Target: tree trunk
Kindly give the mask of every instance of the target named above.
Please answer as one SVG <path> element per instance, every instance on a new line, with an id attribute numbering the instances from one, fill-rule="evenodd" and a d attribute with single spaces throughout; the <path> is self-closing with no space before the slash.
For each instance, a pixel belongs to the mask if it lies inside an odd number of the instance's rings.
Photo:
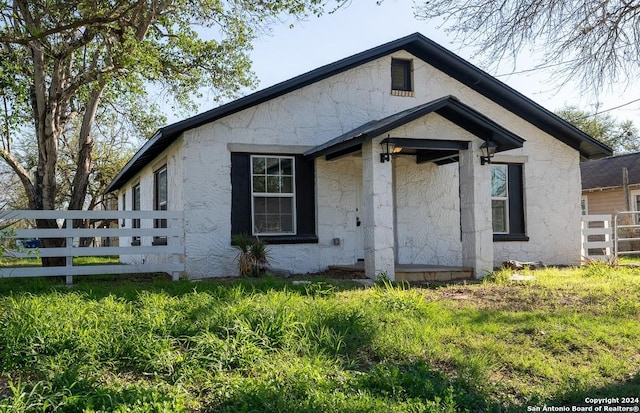
<path id="1" fill-rule="evenodd" d="M 76 166 L 76 171 L 73 182 L 69 210 L 82 210 L 84 206 L 86 197 L 88 184 L 92 166 L 92 155 L 94 143 L 91 133 L 92 127 L 104 87 L 104 83 L 101 79 L 92 91 L 90 100 L 87 104 L 83 118 L 78 141 L 78 156 Z"/>
<path id="2" fill-rule="evenodd" d="M 58 151 L 58 138 L 63 126 L 60 116 L 60 108 L 55 100 L 48 92 L 58 89 L 60 74 L 55 71 L 49 80 L 45 74 L 45 56 L 43 52 L 43 45 L 33 41 L 30 45 L 34 66 L 33 78 L 34 82 L 31 87 L 31 102 L 38 145 L 38 161 L 35 178 L 34 205 L 36 210 L 55 210 L 57 185 L 56 174 Z M 58 248 L 66 246 L 66 238 L 45 238 L 40 241 L 43 248 Z M 44 267 L 66 265 L 66 257 L 42 257 L 42 263 Z M 56 219 L 41 219 L 35 221 L 38 229 L 59 229 Z M 49 90 L 47 90 L 47 83 L 50 82 Z M 63 70 L 58 66 L 58 71 Z"/>
<path id="3" fill-rule="evenodd" d="M 41 241 L 41 247 L 46 248 L 61 248 L 66 246 L 66 238 L 43 238 Z M 59 257 L 42 257 L 42 267 L 66 266 L 66 257 L 63 256 Z M 36 220 L 36 224 L 37 228 L 42 229 L 59 229 L 58 225 L 55 219 L 40 219 Z"/>

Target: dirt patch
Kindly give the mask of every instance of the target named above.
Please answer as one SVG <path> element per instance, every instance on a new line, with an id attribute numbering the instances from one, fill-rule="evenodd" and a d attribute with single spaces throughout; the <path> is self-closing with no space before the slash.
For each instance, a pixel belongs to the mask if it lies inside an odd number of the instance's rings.
<path id="1" fill-rule="evenodd" d="M 454 306 L 467 307 L 471 306 L 483 309 L 492 309 L 514 311 L 529 311 L 541 309 L 585 308 L 594 302 L 587 296 L 583 296 L 566 291 L 540 287 L 531 289 L 521 285 L 490 286 L 482 285 L 469 285 L 467 286 L 451 286 L 429 291 L 426 296 L 427 301 L 448 301 Z"/>
<path id="2" fill-rule="evenodd" d="M 8 398 L 12 396 L 14 394 L 13 393 L 9 385 L 9 383 L 8 379 L 4 377 L 0 377 L 0 399 L 4 398 Z"/>

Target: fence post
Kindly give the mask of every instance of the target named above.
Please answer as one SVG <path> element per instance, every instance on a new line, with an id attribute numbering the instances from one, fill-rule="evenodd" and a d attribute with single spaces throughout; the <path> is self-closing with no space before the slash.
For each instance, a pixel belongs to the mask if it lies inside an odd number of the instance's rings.
<path id="1" fill-rule="evenodd" d="M 178 241 L 173 237 L 167 237 L 167 245 L 172 246 L 174 246 Z M 178 281 L 179 279 L 180 274 L 178 271 L 174 271 L 171 273 L 172 277 L 172 281 Z M 172 254 L 171 261 L 172 259 L 172 264 L 176 264 L 180 261 L 179 260 L 178 254 Z M 175 219 L 171 219 L 167 220 L 168 224 L 168 227 L 172 228 L 176 224 Z"/>
<path id="2" fill-rule="evenodd" d="M 67 274 L 65 278 L 66 285 L 69 286 L 73 284 L 73 277 L 70 273 L 73 265 L 73 256 L 68 255 L 66 256 L 65 271 Z M 73 219 L 67 218 L 65 221 L 65 225 L 66 229 L 73 229 Z M 73 247 L 73 237 L 67 237 L 65 244 L 67 248 Z"/>

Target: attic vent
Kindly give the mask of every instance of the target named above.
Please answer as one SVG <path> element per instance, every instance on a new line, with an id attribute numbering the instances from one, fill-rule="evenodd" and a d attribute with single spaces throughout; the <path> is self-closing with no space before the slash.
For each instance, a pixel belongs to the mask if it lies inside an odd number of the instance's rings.
<path id="1" fill-rule="evenodd" d="M 414 97 L 415 95 L 416 94 L 412 91 L 394 90 L 392 90 L 391 93 L 393 96 L 410 97 Z"/>
<path id="2" fill-rule="evenodd" d="M 392 59 L 391 64 L 391 85 L 392 95 L 397 96 L 414 96 L 413 92 L 412 71 L 412 60 Z"/>

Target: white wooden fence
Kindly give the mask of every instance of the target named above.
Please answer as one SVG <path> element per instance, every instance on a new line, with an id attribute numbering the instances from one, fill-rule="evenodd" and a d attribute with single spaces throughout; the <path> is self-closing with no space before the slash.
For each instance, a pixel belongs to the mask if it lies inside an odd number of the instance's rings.
<path id="1" fill-rule="evenodd" d="M 614 244 L 612 236 L 611 215 L 582 215 L 582 250 L 581 254 L 583 258 L 594 260 L 607 260 L 612 256 Z"/>
<path id="2" fill-rule="evenodd" d="M 620 255 L 640 255 L 640 211 L 619 211 L 614 217 L 614 240 L 616 257 Z"/>
<path id="3" fill-rule="evenodd" d="M 13 211 L 0 211 L 0 226 L 12 224 L 2 235 L 5 240 L 13 238 L 28 247 L 5 250 L 3 256 L 8 257 L 24 258 L 37 257 L 65 257 L 65 266 L 51 267 L 38 266 L 13 268 L 0 266 L 0 278 L 13 277 L 66 276 L 66 282 L 70 284 L 74 275 L 145 273 L 164 272 L 172 275 L 173 280 L 177 280 L 185 268 L 182 258 L 184 251 L 183 213 L 179 211 L 49 211 L 15 210 Z M 119 256 L 121 262 L 136 262 L 128 264 L 114 264 L 73 266 L 73 258 L 84 256 Z M 78 247 L 79 239 L 96 237 L 118 239 L 118 246 Z M 116 228 L 106 225 L 94 228 L 73 228 L 73 220 L 87 220 L 95 222 L 113 222 L 118 224 Z M 38 245 L 40 240 L 49 238 L 65 238 L 65 246 L 56 248 L 33 247 Z M 47 229 L 39 229 L 32 227 L 35 219 L 55 219 L 58 223 L 59 228 Z M 153 228 L 158 219 L 167 223 L 166 228 Z M 18 222 L 31 222 L 31 227 L 22 229 Z M 135 245 L 130 241 L 136 238 L 140 245 Z M 133 228 L 134 219 L 136 223 L 139 228 Z M 160 239 L 167 242 L 153 242 Z"/>

